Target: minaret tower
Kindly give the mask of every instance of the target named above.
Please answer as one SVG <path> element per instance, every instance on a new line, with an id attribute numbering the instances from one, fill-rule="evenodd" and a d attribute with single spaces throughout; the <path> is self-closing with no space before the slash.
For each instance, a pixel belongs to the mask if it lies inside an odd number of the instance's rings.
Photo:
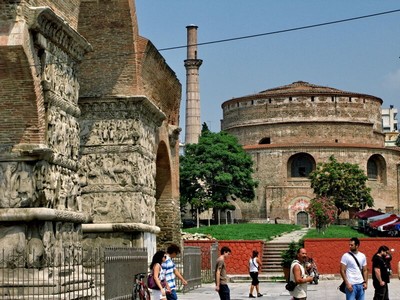
<path id="1" fill-rule="evenodd" d="M 185 133 L 185 144 L 197 143 L 201 133 L 200 108 L 199 76 L 199 69 L 203 61 L 197 58 L 197 30 L 198 26 L 190 25 L 185 28 L 187 28 L 187 58 L 184 62 L 186 70 L 186 110 Z"/>

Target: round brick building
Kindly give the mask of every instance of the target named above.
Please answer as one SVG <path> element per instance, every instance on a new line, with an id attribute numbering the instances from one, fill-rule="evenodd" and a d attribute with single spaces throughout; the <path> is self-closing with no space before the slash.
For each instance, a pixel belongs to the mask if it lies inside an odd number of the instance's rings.
<path id="1" fill-rule="evenodd" d="M 315 196 L 310 186 L 309 173 L 315 169 L 317 163 L 327 161 L 332 154 L 339 162 L 357 163 L 368 175 L 368 186 L 371 187 L 376 209 L 399 212 L 398 183 L 398 164 L 400 160 L 400 152 L 398 147 L 385 147 L 385 137 L 382 131 L 381 106 L 383 101 L 379 98 L 371 95 L 349 92 L 299 81 L 291 84 L 266 90 L 259 93 L 232 99 L 222 104 L 223 113 L 222 130 L 236 136 L 247 152 L 253 157 L 254 163 L 255 177 L 259 182 L 255 200 L 251 203 L 237 203 L 244 219 L 263 218 L 278 218 L 298 224 L 309 225 L 309 219 L 306 210 L 310 200 Z"/>

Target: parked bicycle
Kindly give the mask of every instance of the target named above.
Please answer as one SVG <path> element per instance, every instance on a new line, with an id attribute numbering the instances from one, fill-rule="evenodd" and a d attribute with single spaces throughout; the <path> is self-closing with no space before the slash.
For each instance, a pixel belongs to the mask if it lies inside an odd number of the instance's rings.
<path id="1" fill-rule="evenodd" d="M 132 300 L 150 300 L 150 293 L 148 288 L 146 284 L 144 279 L 146 276 L 147 275 L 143 273 L 139 273 L 135 275 L 135 283 L 133 289 L 132 296 Z"/>

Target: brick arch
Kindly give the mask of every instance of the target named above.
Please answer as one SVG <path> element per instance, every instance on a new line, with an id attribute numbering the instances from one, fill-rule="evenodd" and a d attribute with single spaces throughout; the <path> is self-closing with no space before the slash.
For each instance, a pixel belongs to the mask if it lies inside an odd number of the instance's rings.
<path id="1" fill-rule="evenodd" d="M 170 159 L 168 149 L 166 144 L 162 141 L 158 147 L 156 163 L 156 196 L 157 203 L 161 199 L 170 199 L 172 196 L 171 168 Z"/>
<path id="2" fill-rule="evenodd" d="M 170 158 L 168 147 L 164 141 L 161 141 L 158 146 L 156 162 L 156 194 L 155 215 L 156 225 L 160 228 L 160 232 L 157 237 L 157 249 L 165 249 L 168 244 L 175 241 L 175 234 L 173 225 L 175 221 L 174 218 L 175 203 L 172 192 L 172 174 Z"/>
<path id="3" fill-rule="evenodd" d="M 3 47 L 0 40 L 0 59 L 2 88 L 0 92 L 0 102 L 2 107 L 0 110 L 1 127 L 0 132 L 0 144 L 7 145 L 28 144 L 43 144 L 45 139 L 43 96 L 36 68 L 33 67 L 33 54 L 23 45 L 14 45 L 14 47 Z"/>

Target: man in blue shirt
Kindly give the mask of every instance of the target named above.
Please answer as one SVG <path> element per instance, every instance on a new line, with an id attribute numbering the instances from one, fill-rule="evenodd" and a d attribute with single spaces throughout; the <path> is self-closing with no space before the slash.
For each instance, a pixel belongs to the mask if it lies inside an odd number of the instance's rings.
<path id="1" fill-rule="evenodd" d="M 171 290 L 171 293 L 167 293 L 167 300 L 177 300 L 176 287 L 175 278 L 177 277 L 181 280 L 183 285 L 187 285 L 187 282 L 177 269 L 175 264 L 172 259 L 176 257 L 177 255 L 181 253 L 180 248 L 179 246 L 175 244 L 171 244 L 167 249 L 167 255 L 166 261 L 162 263 L 162 267 L 165 271 L 165 274 L 166 280 Z"/>

